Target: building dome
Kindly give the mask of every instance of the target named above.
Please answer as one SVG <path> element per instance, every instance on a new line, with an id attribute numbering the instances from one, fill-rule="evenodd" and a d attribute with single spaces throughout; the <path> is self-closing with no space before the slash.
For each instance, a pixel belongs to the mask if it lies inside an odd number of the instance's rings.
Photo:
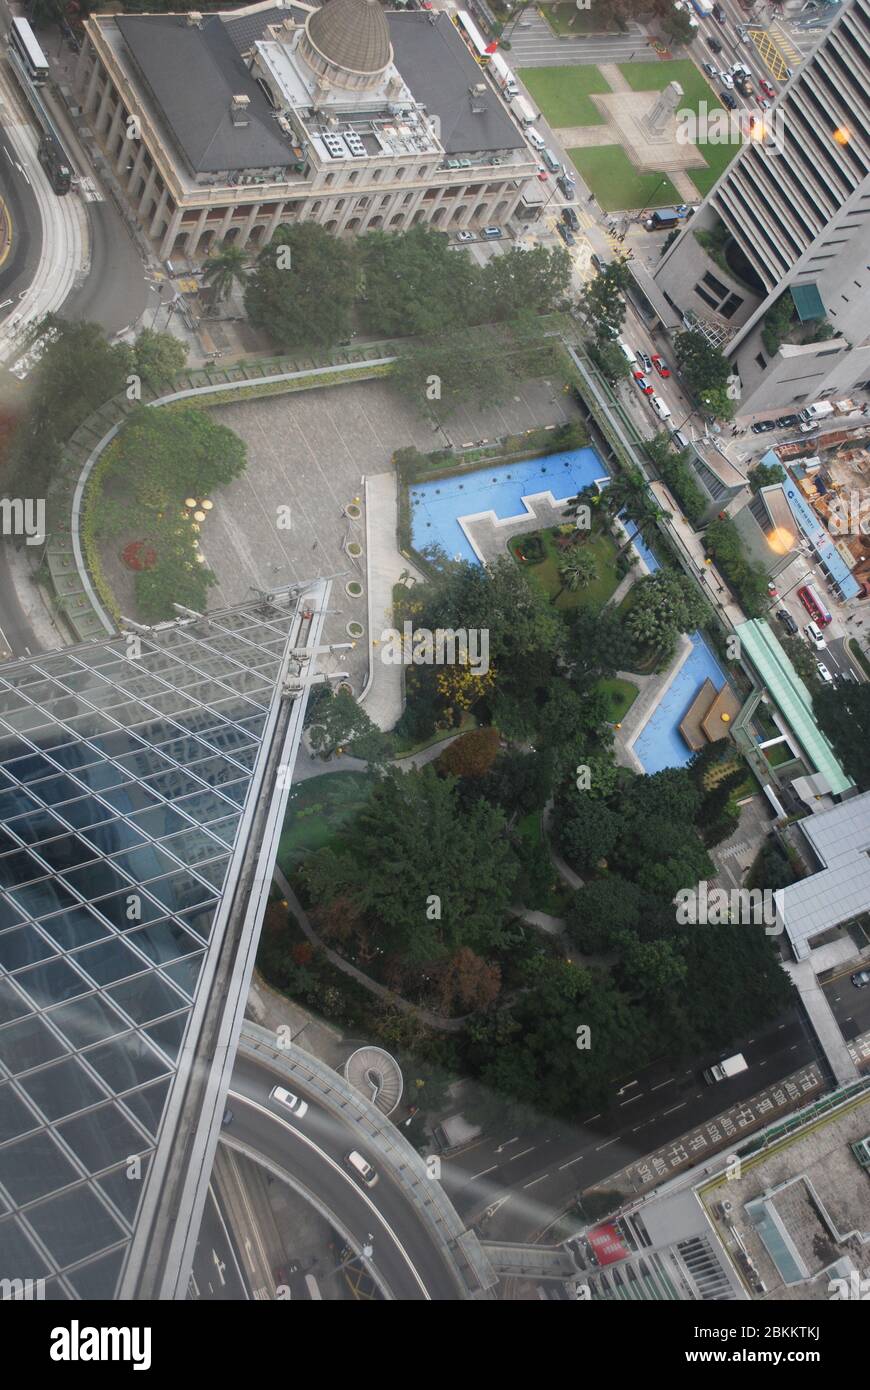
<path id="1" fill-rule="evenodd" d="M 356 88 L 376 85 L 392 62 L 393 56 L 386 16 L 378 0 L 326 0 L 325 4 L 306 19 L 303 53 L 310 66 L 329 82 L 342 87 Z"/>

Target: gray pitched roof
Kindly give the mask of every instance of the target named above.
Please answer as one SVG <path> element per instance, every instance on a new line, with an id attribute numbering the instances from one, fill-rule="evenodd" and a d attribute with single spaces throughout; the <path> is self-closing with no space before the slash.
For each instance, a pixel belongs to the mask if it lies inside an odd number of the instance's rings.
<path id="1" fill-rule="evenodd" d="M 237 171 L 287 165 L 292 158 L 288 143 L 281 137 L 261 87 L 250 77 L 224 24 L 218 16 L 206 17 L 200 29 L 178 16 L 116 16 L 116 24 L 139 71 L 193 172 Z M 234 127 L 230 114 L 231 98 L 238 93 L 250 97 L 247 126 Z M 263 13 L 264 26 L 270 12 Z"/>
<path id="2" fill-rule="evenodd" d="M 387 15 L 396 66 L 416 99 L 425 105 L 430 113 L 439 117 L 441 124 L 441 140 L 447 153 L 453 155 L 475 152 L 520 149 L 524 144 L 522 136 L 466 47 L 447 13 L 432 15 L 435 23 L 430 23 L 430 12 L 407 13 L 391 12 Z M 479 83 L 486 83 L 486 92 L 475 105 L 484 107 L 482 114 L 472 113 L 468 89 Z"/>

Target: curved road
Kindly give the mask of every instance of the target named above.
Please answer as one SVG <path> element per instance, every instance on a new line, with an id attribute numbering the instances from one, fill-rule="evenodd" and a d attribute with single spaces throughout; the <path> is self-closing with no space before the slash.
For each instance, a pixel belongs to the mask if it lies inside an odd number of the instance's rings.
<path id="1" fill-rule="evenodd" d="M 228 1097 L 234 1120 L 221 1136 L 221 1141 L 247 1151 L 303 1192 L 310 1192 L 327 1211 L 339 1231 L 346 1234 L 358 1249 L 368 1242 L 373 1246 L 372 1266 L 378 1280 L 391 1298 L 403 1301 L 430 1300 L 457 1301 L 463 1296 L 459 1282 L 403 1186 L 394 1180 L 375 1149 L 352 1121 L 342 1122 L 320 1103 L 317 1091 L 303 1096 L 310 1103 L 308 1112 L 300 1121 L 268 1099 L 272 1085 L 287 1080 L 261 1063 L 238 1054 Z M 378 1171 L 379 1180 L 373 1188 L 366 1188 L 351 1175 L 343 1160 L 351 1149 L 359 1149 Z M 288 1084 L 300 1093 L 298 1080 Z"/>

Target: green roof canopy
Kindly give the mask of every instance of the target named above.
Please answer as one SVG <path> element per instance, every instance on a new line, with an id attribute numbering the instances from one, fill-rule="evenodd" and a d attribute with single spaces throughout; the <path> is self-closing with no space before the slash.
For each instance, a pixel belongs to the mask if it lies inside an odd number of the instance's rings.
<path id="1" fill-rule="evenodd" d="M 825 318 L 826 310 L 816 283 L 791 286 L 790 292 L 801 323 L 805 322 Z"/>
<path id="2" fill-rule="evenodd" d="M 836 758 L 829 742 L 816 725 L 810 694 L 767 622 L 761 619 L 753 619 L 738 625 L 735 630 L 746 654 L 800 743 L 803 750 L 817 771 L 826 777 L 833 795 L 841 794 L 854 785 Z"/>

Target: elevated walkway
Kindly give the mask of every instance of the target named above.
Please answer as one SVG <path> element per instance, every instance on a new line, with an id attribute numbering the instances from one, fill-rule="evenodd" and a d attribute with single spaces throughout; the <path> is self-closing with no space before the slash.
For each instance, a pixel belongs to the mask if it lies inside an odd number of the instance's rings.
<path id="1" fill-rule="evenodd" d="M 493 1269 L 502 1276 L 525 1277 L 535 1279 L 549 1279 L 561 1281 L 578 1278 L 578 1270 L 567 1251 L 560 1247 L 529 1246 L 520 1244 L 481 1241 L 481 1247 Z"/>

